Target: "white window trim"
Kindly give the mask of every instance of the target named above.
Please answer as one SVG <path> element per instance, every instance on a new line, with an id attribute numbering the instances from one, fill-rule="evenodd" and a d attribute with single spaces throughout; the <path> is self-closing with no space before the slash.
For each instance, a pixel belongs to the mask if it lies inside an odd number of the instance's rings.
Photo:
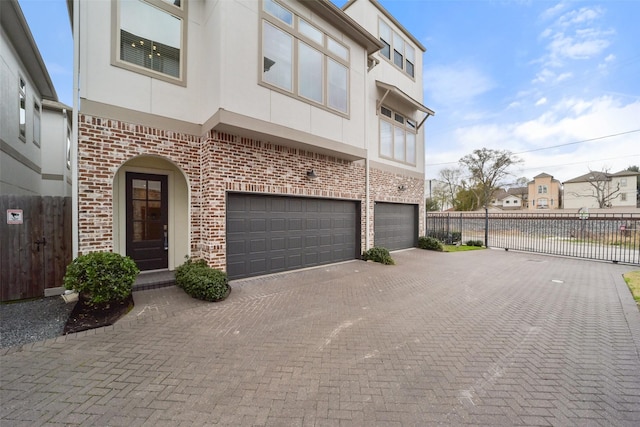
<path id="1" fill-rule="evenodd" d="M 350 60 L 351 56 L 350 48 L 325 31 L 320 28 L 306 17 L 300 15 L 290 8 L 275 0 L 274 2 L 291 13 L 293 17 L 293 24 L 289 25 L 276 17 L 265 11 L 264 1 L 260 1 L 259 29 L 258 72 L 258 81 L 259 85 L 278 92 L 311 105 L 349 119 L 351 102 Z M 292 59 L 293 66 L 292 73 L 292 92 L 263 80 L 263 28 L 265 21 L 282 31 L 287 33 L 293 38 Z M 323 102 L 321 103 L 300 94 L 299 84 L 298 47 L 299 43 L 304 43 L 320 52 L 323 56 Z M 347 69 L 346 112 L 329 106 L 329 99 L 328 64 L 330 58 Z M 299 29 L 301 19 L 324 35 L 322 46 L 302 33 Z M 331 51 L 328 45 L 330 39 L 347 50 L 347 60 Z"/>
<path id="2" fill-rule="evenodd" d="M 187 62 L 188 6 L 188 0 L 181 0 L 181 5 L 178 7 L 163 0 L 142 0 L 142 1 L 167 13 L 179 19 L 181 23 L 181 42 L 179 64 L 180 70 L 179 77 L 175 77 L 170 75 L 131 63 L 120 59 L 120 44 L 121 40 L 120 23 L 120 0 L 112 1 L 111 37 L 112 41 L 111 52 L 111 65 L 141 74 L 150 77 L 167 82 L 186 87 L 187 83 Z"/>

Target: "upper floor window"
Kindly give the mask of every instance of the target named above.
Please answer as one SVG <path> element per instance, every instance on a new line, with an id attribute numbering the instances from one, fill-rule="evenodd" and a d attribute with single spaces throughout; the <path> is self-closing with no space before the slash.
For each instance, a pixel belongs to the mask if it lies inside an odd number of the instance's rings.
<path id="1" fill-rule="evenodd" d="M 547 186 L 541 185 L 539 185 L 538 188 L 538 194 L 545 194 L 549 191 L 548 190 Z"/>
<path id="2" fill-rule="evenodd" d="M 184 0 L 120 0 L 113 5 L 117 8 L 117 41 L 112 61 L 115 65 L 167 81 L 185 85 L 185 60 L 186 56 L 185 47 L 187 18 Z"/>
<path id="3" fill-rule="evenodd" d="M 621 178 L 620 181 L 620 186 L 622 187 L 626 187 L 627 185 L 627 179 L 625 178 Z"/>
<path id="4" fill-rule="evenodd" d="M 33 143 L 38 146 L 40 146 L 41 128 L 40 110 L 40 106 L 38 103 L 34 103 L 33 112 L 34 112 L 33 117 Z"/>
<path id="5" fill-rule="evenodd" d="M 26 83 L 21 77 L 19 80 L 19 138 L 26 142 Z"/>
<path id="6" fill-rule="evenodd" d="M 416 140 L 417 126 L 416 122 L 384 106 L 380 106 L 380 141 L 379 152 L 381 157 L 391 159 L 400 162 L 415 165 L 417 156 L 416 149 Z"/>
<path id="7" fill-rule="evenodd" d="M 290 95 L 333 111 L 348 114 L 349 106 L 349 51 L 347 47 L 306 20 L 292 12 L 274 0 L 264 0 L 262 18 L 262 83 L 266 84 Z"/>
<path id="8" fill-rule="evenodd" d="M 383 20 L 379 18 L 379 36 L 381 41 L 384 45 L 380 52 L 384 57 L 393 62 L 396 66 L 404 71 L 411 77 L 415 77 L 415 50 L 409 43 L 405 41 L 401 35 L 391 29 L 391 27 Z"/>

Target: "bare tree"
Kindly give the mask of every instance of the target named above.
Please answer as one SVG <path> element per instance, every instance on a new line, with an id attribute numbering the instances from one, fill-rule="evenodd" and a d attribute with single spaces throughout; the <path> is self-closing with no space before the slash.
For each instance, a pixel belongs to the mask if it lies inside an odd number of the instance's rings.
<path id="1" fill-rule="evenodd" d="M 455 206 L 456 198 L 458 192 L 462 187 L 462 171 L 458 168 L 447 168 L 441 170 L 439 173 L 440 181 L 444 183 L 436 191 L 437 196 L 443 201 L 442 206 Z"/>
<path id="2" fill-rule="evenodd" d="M 612 180 L 607 168 L 602 171 L 591 171 L 586 175 L 585 180 L 589 187 L 582 192 L 570 192 L 574 197 L 595 198 L 599 208 L 604 208 L 611 207 L 612 203 L 611 202 L 620 196 L 620 184 L 618 183 L 615 188 L 610 187 Z"/>
<path id="3" fill-rule="evenodd" d="M 496 150 L 483 148 L 474 150 L 472 154 L 468 154 L 460 159 L 460 164 L 468 170 L 470 184 L 469 188 L 473 191 L 477 198 L 478 206 L 488 207 L 495 192 L 498 190 L 503 179 L 511 174 L 507 171 L 511 166 L 523 162 L 507 150 Z"/>

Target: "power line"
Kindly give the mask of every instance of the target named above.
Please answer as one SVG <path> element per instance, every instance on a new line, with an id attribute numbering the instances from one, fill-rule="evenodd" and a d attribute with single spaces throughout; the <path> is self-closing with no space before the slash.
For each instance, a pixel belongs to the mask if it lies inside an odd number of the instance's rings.
<path id="1" fill-rule="evenodd" d="M 561 144 L 545 147 L 528 150 L 523 151 L 514 153 L 512 154 L 521 154 L 540 151 L 561 147 L 595 141 L 628 134 L 638 132 L 640 132 L 640 129 L 631 130 L 619 133 L 602 136 L 584 140 Z M 445 162 L 441 163 L 425 163 L 425 167 L 428 166 L 437 166 L 455 164 L 459 162 Z"/>
<path id="2" fill-rule="evenodd" d="M 640 131 L 640 129 L 632 130 L 615 134 L 612 134 L 604 136 L 589 139 L 556 145 L 540 148 L 529 150 L 513 153 L 516 154 L 520 154 L 533 152 L 572 145 L 604 139 L 628 134 Z"/>

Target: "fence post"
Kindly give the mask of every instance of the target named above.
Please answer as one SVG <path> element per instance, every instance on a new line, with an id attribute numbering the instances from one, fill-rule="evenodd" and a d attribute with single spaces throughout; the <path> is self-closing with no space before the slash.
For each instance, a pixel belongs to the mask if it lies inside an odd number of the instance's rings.
<path id="1" fill-rule="evenodd" d="M 489 247 L 488 242 L 488 208 L 489 207 L 485 206 L 485 234 L 484 239 L 485 247 L 487 248 Z"/>

